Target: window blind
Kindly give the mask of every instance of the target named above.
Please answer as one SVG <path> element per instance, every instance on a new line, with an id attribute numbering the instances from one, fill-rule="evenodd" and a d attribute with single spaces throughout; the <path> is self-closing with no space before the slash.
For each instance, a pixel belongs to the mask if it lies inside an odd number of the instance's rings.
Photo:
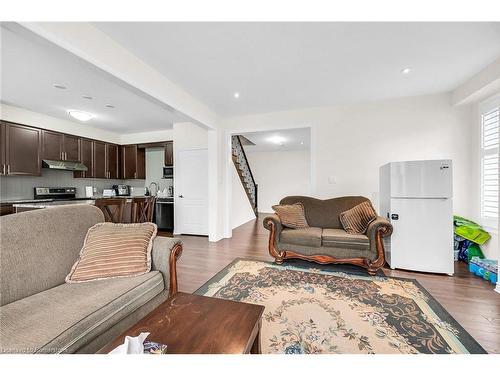
<path id="1" fill-rule="evenodd" d="M 481 113 L 481 216 L 485 223 L 496 226 L 495 222 L 498 218 L 499 168 L 498 156 L 499 150 L 499 124 L 500 110 L 498 106 Z"/>

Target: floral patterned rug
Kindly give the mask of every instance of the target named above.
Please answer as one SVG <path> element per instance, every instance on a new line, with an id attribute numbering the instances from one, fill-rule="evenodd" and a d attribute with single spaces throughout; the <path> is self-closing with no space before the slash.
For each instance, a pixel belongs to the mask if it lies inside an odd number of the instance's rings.
<path id="1" fill-rule="evenodd" d="M 291 263 L 283 265 L 259 261 L 236 259 L 199 289 L 196 294 L 263 305 L 265 309 L 262 322 L 261 339 L 262 352 L 294 354 L 311 353 L 343 353 L 358 354 L 391 353 L 487 353 L 416 280 L 379 276 L 371 277 L 362 271 L 346 272 L 335 266 L 316 266 L 309 263 Z"/>

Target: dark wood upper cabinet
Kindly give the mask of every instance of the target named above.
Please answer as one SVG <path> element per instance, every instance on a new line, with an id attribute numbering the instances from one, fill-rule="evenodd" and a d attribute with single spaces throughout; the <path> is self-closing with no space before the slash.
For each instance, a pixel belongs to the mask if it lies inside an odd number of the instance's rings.
<path id="1" fill-rule="evenodd" d="M 132 179 L 136 178 L 137 168 L 137 145 L 123 145 L 122 148 L 122 179 Z"/>
<path id="2" fill-rule="evenodd" d="M 93 178 L 107 178 L 106 159 L 106 143 L 98 141 L 93 141 Z"/>
<path id="3" fill-rule="evenodd" d="M 63 138 L 63 154 L 64 160 L 71 161 L 81 161 L 80 154 L 81 141 L 79 137 L 65 134 Z"/>
<path id="4" fill-rule="evenodd" d="M 60 133 L 52 131 L 42 130 L 42 159 L 55 160 L 80 161 L 80 137 Z"/>
<path id="5" fill-rule="evenodd" d="M 4 154 L 6 174 L 11 175 L 32 175 L 37 176 L 41 174 L 40 170 L 41 166 L 40 152 L 41 146 L 41 130 L 39 129 L 12 123 L 5 123 L 3 131 L 4 132 L 5 146 Z"/>
<path id="6" fill-rule="evenodd" d="M 146 168 L 145 164 L 146 160 L 145 159 L 145 155 L 146 149 L 144 148 L 138 148 L 137 151 L 137 174 L 136 178 L 139 179 L 145 179 Z"/>
<path id="7" fill-rule="evenodd" d="M 86 139 L 80 139 L 80 155 L 79 159 L 81 163 L 85 165 L 89 169 L 86 171 L 74 171 L 74 177 L 81 178 L 94 178 L 93 167 L 93 141 Z"/>
<path id="8" fill-rule="evenodd" d="M 174 159 L 173 142 L 171 141 L 165 143 L 165 166 L 173 166 L 174 164 Z"/>
<path id="9" fill-rule="evenodd" d="M 145 148 L 140 148 L 136 145 L 125 145 L 121 147 L 121 178 L 126 179 L 145 179 Z"/>
<path id="10" fill-rule="evenodd" d="M 107 173 L 107 178 L 114 179 L 120 179 L 119 172 L 119 146 L 114 144 L 106 144 L 106 159 L 107 163 L 106 167 Z"/>
<path id="11" fill-rule="evenodd" d="M 55 160 L 63 160 L 63 141 L 64 135 L 60 133 L 54 132 L 52 131 L 42 130 L 42 159 Z"/>

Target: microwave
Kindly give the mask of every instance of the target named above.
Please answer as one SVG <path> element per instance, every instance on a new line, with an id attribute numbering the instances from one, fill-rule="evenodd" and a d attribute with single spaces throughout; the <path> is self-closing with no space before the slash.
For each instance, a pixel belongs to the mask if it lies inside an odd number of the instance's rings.
<path id="1" fill-rule="evenodd" d="M 173 167 L 163 167 L 163 178 L 166 179 L 173 179 L 174 175 Z"/>

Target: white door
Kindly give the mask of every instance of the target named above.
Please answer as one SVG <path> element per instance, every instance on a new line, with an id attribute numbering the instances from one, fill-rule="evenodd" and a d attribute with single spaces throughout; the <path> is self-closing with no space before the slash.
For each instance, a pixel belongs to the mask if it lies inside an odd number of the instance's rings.
<path id="1" fill-rule="evenodd" d="M 391 197 L 406 198 L 452 198 L 452 160 L 428 160 L 426 161 L 420 161 L 398 162 L 391 163 Z"/>
<path id="2" fill-rule="evenodd" d="M 391 222 L 394 228 L 390 241 L 390 262 L 391 268 L 398 268 L 426 272 L 453 274 L 454 268 L 453 245 L 453 212 L 451 199 L 391 199 Z"/>
<path id="3" fill-rule="evenodd" d="M 177 228 L 176 233 L 199 235 L 208 235 L 208 153 L 207 149 L 198 149 L 194 150 L 180 150 L 175 161 L 176 185 L 175 193 L 176 195 Z"/>

